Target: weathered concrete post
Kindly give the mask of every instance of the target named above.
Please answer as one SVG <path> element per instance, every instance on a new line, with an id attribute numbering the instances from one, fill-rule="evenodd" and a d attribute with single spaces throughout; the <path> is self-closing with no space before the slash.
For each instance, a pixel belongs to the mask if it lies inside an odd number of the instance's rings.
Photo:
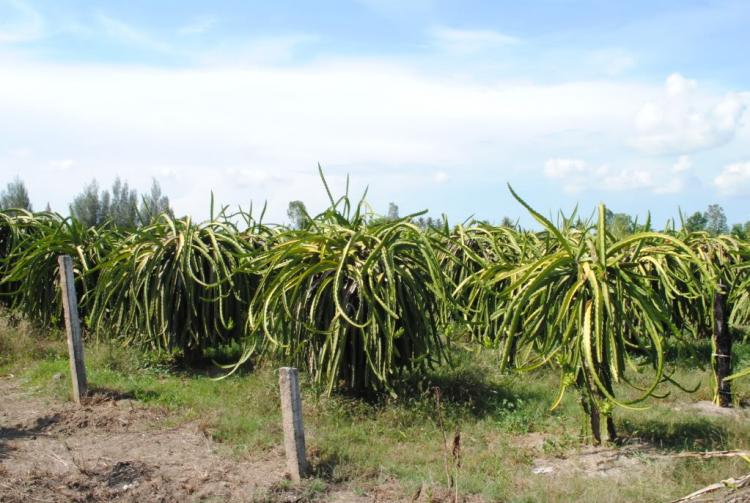
<path id="1" fill-rule="evenodd" d="M 80 405 L 81 398 L 87 395 L 87 380 L 84 362 L 83 347 L 80 323 L 78 313 L 73 272 L 72 258 L 67 255 L 63 255 L 58 258 L 62 295 L 67 336 L 74 401 Z"/>
<path id="2" fill-rule="evenodd" d="M 294 482 L 299 482 L 301 478 L 307 476 L 307 467 L 301 398 L 299 388 L 299 374 L 296 368 L 283 367 L 279 372 L 279 379 L 281 394 L 282 417 L 288 470 Z"/>

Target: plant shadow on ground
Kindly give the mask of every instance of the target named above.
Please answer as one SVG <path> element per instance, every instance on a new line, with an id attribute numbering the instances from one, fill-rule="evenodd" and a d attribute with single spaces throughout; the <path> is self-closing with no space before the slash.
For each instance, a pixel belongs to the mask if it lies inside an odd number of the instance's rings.
<path id="1" fill-rule="evenodd" d="M 403 380 L 394 385 L 395 397 L 385 392 L 354 392 L 346 390 L 340 390 L 334 393 L 331 398 L 348 406 L 340 409 L 343 415 L 354 416 L 361 414 L 363 409 L 371 411 L 384 410 L 395 406 L 416 416 L 436 417 L 438 392 L 440 397 L 440 408 L 446 420 L 468 420 L 475 421 L 497 416 L 503 416 L 510 411 L 518 411 L 524 403 L 543 402 L 550 398 L 543 392 L 536 389 L 516 389 L 510 385 L 513 380 L 508 375 L 504 381 L 496 381 L 487 370 L 474 366 L 452 368 L 446 364 L 421 376 Z"/>
<path id="2" fill-rule="evenodd" d="M 351 459 L 344 454 L 331 452 L 325 452 L 319 449 L 312 449 L 308 454 L 308 469 L 311 476 L 325 480 L 332 483 L 342 483 L 350 478 L 343 474 L 339 468 L 351 465 Z"/>
<path id="3" fill-rule="evenodd" d="M 480 419 L 499 414 L 504 414 L 508 409 L 517 410 L 520 404 L 538 400 L 544 400 L 544 394 L 532 389 L 521 390 L 512 388 L 510 377 L 504 382 L 493 381 L 483 369 L 475 368 L 456 368 L 448 371 L 429 373 L 426 377 L 415 382 L 416 386 L 406 388 L 403 397 L 407 399 L 428 395 L 433 402 L 439 388 L 442 407 L 448 415 L 459 415 L 476 419 Z"/>
<path id="4" fill-rule="evenodd" d="M 216 379 L 226 376 L 232 371 L 232 375 L 240 377 L 256 372 L 257 368 L 257 363 L 251 360 L 243 363 L 235 369 L 226 366 L 234 364 L 232 362 L 228 363 L 217 361 L 207 357 L 203 357 L 189 362 L 178 362 L 168 373 L 180 377 L 206 377 Z"/>
<path id="5" fill-rule="evenodd" d="M 245 348 L 241 343 L 234 341 L 225 344 L 221 344 L 214 348 L 206 348 L 200 352 L 192 355 L 187 355 L 180 353 L 173 356 L 173 365 L 171 369 L 174 373 L 190 376 L 200 376 L 214 378 L 219 378 L 232 372 L 235 376 L 243 376 L 255 372 L 259 366 L 264 363 L 263 359 L 256 356 L 250 358 L 238 365 L 237 364 L 242 358 Z"/>
<path id="6" fill-rule="evenodd" d="M 639 420 L 623 419 L 619 424 L 619 433 L 623 438 L 636 437 L 647 441 L 659 448 L 671 451 L 703 451 L 724 450 L 735 447 L 728 445 L 729 433 L 727 428 L 707 418 L 694 418 L 676 422 L 667 422 L 662 419 L 655 419 Z"/>
<path id="7" fill-rule="evenodd" d="M 35 422 L 34 426 L 30 427 L 24 427 L 20 424 L 8 428 L 4 427 L 0 427 L 0 460 L 8 458 L 8 453 L 13 450 L 6 445 L 7 441 L 13 440 L 21 438 L 34 437 L 43 433 L 46 428 L 60 419 L 60 414 L 55 413 L 54 415 L 47 415 L 43 417 L 38 417 Z"/>

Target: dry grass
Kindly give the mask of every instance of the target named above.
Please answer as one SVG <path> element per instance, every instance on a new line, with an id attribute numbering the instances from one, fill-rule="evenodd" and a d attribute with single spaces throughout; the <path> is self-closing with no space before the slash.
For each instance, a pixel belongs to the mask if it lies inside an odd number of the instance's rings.
<path id="1" fill-rule="evenodd" d="M 28 362 L 53 359 L 65 355 L 65 348 L 62 344 L 64 333 L 43 329 L 15 315 L 4 310 L 0 310 L 0 368 L 8 366 L 16 366 Z"/>

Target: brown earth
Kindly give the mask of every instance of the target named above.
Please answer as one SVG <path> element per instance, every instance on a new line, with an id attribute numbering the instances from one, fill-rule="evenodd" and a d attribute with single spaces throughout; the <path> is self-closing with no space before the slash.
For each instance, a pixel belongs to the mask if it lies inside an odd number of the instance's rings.
<path id="1" fill-rule="evenodd" d="M 127 397 L 104 393 L 93 394 L 83 406 L 42 398 L 23 390 L 12 376 L 4 376 L 0 381 L 0 502 L 168 502 L 214 501 L 229 502 L 247 501 L 290 502 L 320 501 L 373 502 L 377 497 L 359 497 L 347 491 L 334 488 L 321 494 L 286 484 L 283 450 L 260 452 L 251 460 L 239 460 L 217 454 L 217 446 L 192 423 L 167 427 L 169 416 L 166 411 L 143 406 Z"/>

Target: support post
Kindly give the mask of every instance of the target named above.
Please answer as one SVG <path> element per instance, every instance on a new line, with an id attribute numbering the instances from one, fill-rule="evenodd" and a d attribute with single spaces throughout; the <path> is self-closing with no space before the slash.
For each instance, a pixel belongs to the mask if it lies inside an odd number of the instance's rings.
<path id="1" fill-rule="evenodd" d="M 84 359 L 82 337 L 77 305 L 73 272 L 73 266 L 71 256 L 63 255 L 58 258 L 60 276 L 61 292 L 63 303 L 68 345 L 73 393 L 74 402 L 81 405 L 81 398 L 87 395 L 87 380 Z"/>
<path id="2" fill-rule="evenodd" d="M 281 394 L 282 417 L 287 461 L 287 467 L 293 481 L 298 482 L 307 475 L 307 467 L 301 398 L 299 388 L 299 376 L 297 368 L 282 367 L 279 372 L 279 379 Z"/>
<path id="3" fill-rule="evenodd" d="M 717 404 L 723 407 L 731 407 L 732 403 L 731 382 L 723 380 L 731 374 L 731 360 L 732 342 L 728 324 L 729 313 L 727 306 L 727 286 L 722 283 L 718 283 L 719 291 L 714 293 L 713 306 L 714 321 L 713 340 L 713 350 L 712 361 L 716 379 L 717 393 L 715 400 Z"/>

